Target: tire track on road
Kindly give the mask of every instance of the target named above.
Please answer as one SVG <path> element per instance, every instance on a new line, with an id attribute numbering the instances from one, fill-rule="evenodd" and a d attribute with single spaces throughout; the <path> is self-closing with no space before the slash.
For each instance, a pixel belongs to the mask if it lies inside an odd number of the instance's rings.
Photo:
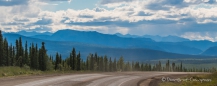
<path id="1" fill-rule="evenodd" d="M 16 85 L 14 86 L 48 86 L 48 85 L 50 86 L 60 83 L 67 81 L 70 81 L 68 80 L 76 82 L 77 81 L 83 81 L 87 80 L 101 77 L 107 76 L 109 75 L 97 74 L 83 74 L 81 75 L 77 75 L 63 76 L 54 77 L 46 79 L 39 80 L 27 83 Z"/>

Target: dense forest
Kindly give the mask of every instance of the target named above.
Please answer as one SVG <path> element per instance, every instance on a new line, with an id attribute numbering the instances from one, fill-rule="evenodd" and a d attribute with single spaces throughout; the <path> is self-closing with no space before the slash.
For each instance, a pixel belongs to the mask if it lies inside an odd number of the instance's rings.
<path id="1" fill-rule="evenodd" d="M 0 31 L 0 67 L 5 66 L 11 66 L 28 67 L 33 70 L 39 70 L 43 71 L 52 70 L 60 70 L 60 71 L 64 70 L 85 71 L 102 71 L 106 72 L 119 71 L 170 71 L 191 72 L 196 72 L 194 71 L 201 72 L 207 72 L 216 71 L 216 69 L 215 68 L 209 69 L 203 68 L 205 69 L 186 68 L 182 66 L 182 62 L 178 63 L 178 66 L 175 62 L 170 63 L 169 59 L 164 66 L 159 60 L 159 63 L 155 64 L 149 64 L 140 62 L 128 61 L 124 61 L 124 57 L 116 58 L 112 59 L 111 57 L 97 55 L 97 53 L 93 54 L 90 53 L 85 60 L 81 59 L 81 55 L 79 51 L 77 54 L 76 48 L 72 48 L 72 50 L 68 57 L 66 59 L 62 59 L 62 58 L 61 54 L 57 52 L 55 56 L 48 55 L 47 52 L 44 41 L 40 47 L 36 44 L 32 43 L 31 42 L 29 46 L 27 41 L 25 41 L 25 46 L 22 45 L 23 42 L 21 36 L 19 39 L 15 40 L 15 45 L 9 44 L 8 45 L 7 39 L 3 37 L 1 30 Z"/>

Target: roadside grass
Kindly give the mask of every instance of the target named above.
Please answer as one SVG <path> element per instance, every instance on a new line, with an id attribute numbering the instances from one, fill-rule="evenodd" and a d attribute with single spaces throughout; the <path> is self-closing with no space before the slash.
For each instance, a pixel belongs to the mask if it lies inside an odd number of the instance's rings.
<path id="1" fill-rule="evenodd" d="M 58 75 L 65 74 L 76 74 L 91 73 L 100 73 L 102 72 L 96 71 L 88 71 L 90 70 L 86 71 L 81 71 L 65 70 L 52 70 L 44 71 L 36 70 L 32 70 L 27 66 L 21 67 L 23 68 L 14 66 L 8 66 L 10 67 L 6 66 L 8 67 L 0 67 L 0 78 L 3 77 L 19 76 L 23 76 L 34 75 L 50 75 L 48 74 L 52 75 L 52 74 L 56 75 L 60 74 Z"/>
<path id="2" fill-rule="evenodd" d="M 163 86 L 217 86 L 217 72 L 215 72 L 215 73 L 207 75 L 190 75 L 186 77 L 182 77 L 181 79 L 190 79 L 191 77 L 191 82 L 190 80 L 178 82 L 163 82 L 158 85 Z M 211 81 L 202 81 L 205 79 L 211 79 Z"/>
<path id="3" fill-rule="evenodd" d="M 31 70 L 28 68 L 23 67 L 23 68 L 12 66 L 8 67 L 0 67 L 0 77 L 14 76 L 23 75 L 27 75 L 40 74 L 43 72 L 41 71 Z"/>
<path id="4" fill-rule="evenodd" d="M 209 69 L 215 67 L 213 68 L 217 68 L 215 65 L 217 65 L 217 63 L 205 63 L 201 64 L 183 64 L 183 67 L 187 68 L 191 68 L 202 69 L 200 68 L 205 69 L 203 68 Z"/>

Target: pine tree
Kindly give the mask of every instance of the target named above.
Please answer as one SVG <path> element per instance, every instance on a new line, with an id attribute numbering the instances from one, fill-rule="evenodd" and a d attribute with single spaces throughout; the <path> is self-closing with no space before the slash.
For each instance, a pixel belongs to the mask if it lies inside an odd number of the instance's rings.
<path id="1" fill-rule="evenodd" d="M 72 71 L 73 69 L 73 56 L 71 52 L 70 54 L 69 61 L 69 65 L 71 68 Z"/>
<path id="2" fill-rule="evenodd" d="M 34 65 L 34 69 L 37 69 L 35 70 L 39 69 L 39 60 L 38 55 L 39 57 L 39 52 L 37 44 L 36 43 L 34 50 L 33 56 L 34 60 L 33 61 Z"/>
<path id="3" fill-rule="evenodd" d="M 131 71 L 131 66 L 129 60 L 126 64 L 125 69 L 125 71 Z"/>
<path id="4" fill-rule="evenodd" d="M 29 65 L 30 65 L 30 60 L 29 62 L 30 58 L 29 60 L 28 50 L 28 47 L 27 42 L 26 40 L 25 46 L 24 59 L 23 60 L 24 64 Z"/>
<path id="5" fill-rule="evenodd" d="M 38 53 L 38 57 L 39 69 L 42 70 L 43 68 L 42 69 L 43 64 L 42 51 L 42 49 L 39 49 Z"/>
<path id="6" fill-rule="evenodd" d="M 31 49 L 35 46 L 32 44 L 31 45 L 29 48 L 29 52 L 30 64 L 30 68 L 33 68 L 33 49 Z"/>
<path id="7" fill-rule="evenodd" d="M 124 66 L 124 60 L 122 56 L 119 58 L 118 64 L 119 66 L 119 70 L 122 71 Z"/>
<path id="8" fill-rule="evenodd" d="M 75 70 L 76 68 L 76 53 L 75 48 L 73 48 L 72 53 L 72 70 Z"/>
<path id="9" fill-rule="evenodd" d="M 59 62 L 60 58 L 59 60 L 59 55 L 57 51 L 56 55 L 55 66 L 55 70 L 57 70 Z"/>
<path id="10" fill-rule="evenodd" d="M 77 61 L 76 59 L 77 63 L 77 71 L 81 70 L 81 63 L 80 52 L 79 52 L 77 56 Z"/>
<path id="11" fill-rule="evenodd" d="M 9 44 L 8 43 L 6 39 L 5 40 L 5 46 L 4 44 L 5 48 L 6 54 L 5 52 L 6 56 L 5 54 L 6 58 L 5 56 L 6 66 L 10 66 L 11 62 L 10 60 L 11 58 L 12 47 L 7 45 Z"/>
<path id="12" fill-rule="evenodd" d="M 104 57 L 104 71 L 106 71 L 107 73 L 108 69 L 108 60 L 106 54 Z"/>
<path id="13" fill-rule="evenodd" d="M 34 45 L 32 42 L 31 46 L 32 45 L 30 48 L 30 54 L 31 68 L 33 69 L 37 69 L 35 70 L 39 69 L 38 55 L 37 43 L 34 47 Z"/>
<path id="14" fill-rule="evenodd" d="M 65 61 L 62 60 L 62 55 L 60 53 L 59 58 L 59 64 L 61 64 Z"/>
<path id="15" fill-rule="evenodd" d="M 161 62 L 159 60 L 158 67 L 158 71 L 162 71 Z"/>
<path id="16" fill-rule="evenodd" d="M 90 70 L 94 70 L 94 59 L 93 54 L 90 54 Z"/>
<path id="17" fill-rule="evenodd" d="M 86 63 L 86 70 L 89 70 L 89 56 L 87 56 Z"/>
<path id="18" fill-rule="evenodd" d="M 15 66 L 15 47 L 13 45 L 12 49 L 12 53 L 11 62 L 11 66 Z M 11 45 L 12 47 L 12 44 Z"/>
<path id="19" fill-rule="evenodd" d="M 93 58 L 92 56 L 93 60 L 93 66 L 94 64 L 93 69 L 95 71 L 97 71 L 98 67 L 97 62 L 97 56 L 96 52 Z"/>
<path id="20" fill-rule="evenodd" d="M 176 71 L 175 68 L 175 63 L 173 61 L 172 66 L 172 71 Z"/>
<path id="21" fill-rule="evenodd" d="M 22 67 L 23 67 L 24 63 L 23 65 L 23 54 L 24 56 L 23 50 L 24 52 L 22 45 L 22 39 L 23 38 L 19 37 L 19 42 L 18 40 L 19 44 L 18 42 L 19 47 L 18 45 L 19 49 L 19 66 Z"/>
<path id="22" fill-rule="evenodd" d="M 35 55 L 36 51 L 34 44 L 32 43 L 30 48 L 29 46 L 29 51 L 30 55 L 29 53 L 30 60 L 30 64 L 31 62 L 30 67 L 32 69 L 37 69 L 36 64 L 36 55 L 35 57 L 36 53 Z"/>
<path id="23" fill-rule="evenodd" d="M 141 64 L 141 69 L 139 70 L 144 71 L 144 63 Z"/>
<path id="24" fill-rule="evenodd" d="M 9 61 L 8 52 L 8 43 L 6 39 L 7 38 L 4 38 L 4 42 L 3 43 L 4 47 L 3 52 L 3 60 L 2 58 L 3 62 L 2 60 L 4 66 L 9 66 L 9 64 L 8 59 Z"/>
<path id="25" fill-rule="evenodd" d="M 99 65 L 99 69 L 100 71 L 104 71 L 104 60 L 102 56 L 100 56 L 99 59 L 100 64 Z"/>
<path id="26" fill-rule="evenodd" d="M 146 71 L 148 71 L 148 64 L 146 62 L 144 69 Z"/>
<path id="27" fill-rule="evenodd" d="M 3 38 L 1 30 L 0 31 L 0 66 L 3 66 L 3 60 L 4 56 L 3 49 Z"/>
<path id="28" fill-rule="evenodd" d="M 110 56 L 109 63 L 109 70 L 110 72 L 113 71 L 112 68 L 112 61 Z"/>
<path id="29" fill-rule="evenodd" d="M 15 55 L 16 53 L 15 61 L 15 65 L 18 66 L 19 66 L 18 60 L 19 58 L 19 43 L 17 39 L 15 43 L 16 43 L 16 51 Z"/>
<path id="30" fill-rule="evenodd" d="M 169 59 L 166 64 L 166 71 L 170 71 L 170 64 Z"/>
<path id="31" fill-rule="evenodd" d="M 133 63 L 131 65 L 133 72 L 135 69 L 134 65 L 135 67 L 134 62 L 134 61 L 130 62 Z"/>
<path id="32" fill-rule="evenodd" d="M 12 62 L 13 54 L 12 55 L 13 51 L 13 50 L 12 46 L 13 48 L 12 43 L 9 47 L 8 52 L 8 59 L 7 57 L 8 66 L 12 66 Z"/>
<path id="33" fill-rule="evenodd" d="M 183 71 L 182 68 L 182 60 L 180 66 L 180 71 L 182 72 Z"/>
<path id="34" fill-rule="evenodd" d="M 42 60 L 40 61 L 42 61 L 41 64 L 41 70 L 43 71 L 47 70 L 47 65 L 48 59 L 45 47 L 45 43 L 43 41 L 42 44 L 40 51 L 41 52 L 40 56 Z"/>

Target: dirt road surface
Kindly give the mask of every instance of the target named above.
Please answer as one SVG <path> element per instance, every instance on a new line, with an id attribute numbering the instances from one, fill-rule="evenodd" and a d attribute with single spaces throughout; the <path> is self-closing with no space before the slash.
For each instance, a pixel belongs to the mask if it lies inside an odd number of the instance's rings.
<path id="1" fill-rule="evenodd" d="M 148 86 L 150 81 L 149 79 L 153 77 L 160 76 L 162 76 L 182 74 L 186 75 L 191 74 L 204 74 L 206 73 L 187 72 L 112 72 L 108 73 L 101 73 L 83 74 L 76 74 L 58 75 L 42 75 L 26 76 L 12 77 L 0 78 L 0 86 Z"/>

